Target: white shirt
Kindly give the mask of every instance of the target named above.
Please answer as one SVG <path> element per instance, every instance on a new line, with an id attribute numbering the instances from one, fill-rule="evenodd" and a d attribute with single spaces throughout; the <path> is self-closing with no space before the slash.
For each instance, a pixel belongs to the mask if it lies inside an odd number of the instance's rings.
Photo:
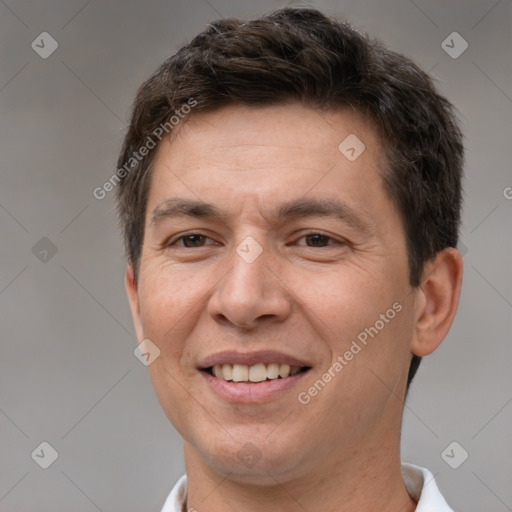
<path id="1" fill-rule="evenodd" d="M 409 494 L 417 503 L 416 512 L 453 512 L 453 508 L 450 508 L 441 494 L 430 471 L 424 468 L 410 464 L 402 463 L 402 472 L 406 488 Z M 187 478 L 185 474 L 178 481 L 169 495 L 161 512 L 182 512 L 182 505 L 186 498 L 187 488 Z"/>

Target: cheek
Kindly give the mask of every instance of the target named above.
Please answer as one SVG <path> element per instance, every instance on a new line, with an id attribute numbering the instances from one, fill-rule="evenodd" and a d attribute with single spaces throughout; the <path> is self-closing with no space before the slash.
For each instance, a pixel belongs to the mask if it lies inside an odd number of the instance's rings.
<path id="1" fill-rule="evenodd" d="M 199 268 L 167 263 L 162 257 L 155 261 L 147 263 L 139 288 L 141 299 L 141 313 L 146 318 L 148 327 L 152 321 L 158 324 L 177 324 L 181 318 L 192 312 L 196 308 L 198 303 L 203 302 L 206 295 L 211 286 L 208 273 Z"/>
<path id="2" fill-rule="evenodd" d="M 375 324 L 379 319 L 379 315 L 389 310 L 400 295 L 399 291 L 394 283 L 383 280 L 378 274 L 378 270 L 372 271 L 355 268 L 348 263 L 332 271 L 313 274 L 296 272 L 288 277 L 290 283 L 295 283 L 291 287 L 296 294 L 297 302 L 303 304 L 303 310 L 313 324 L 317 325 L 337 355 L 344 352 L 356 336 L 366 328 Z"/>
<path id="3" fill-rule="evenodd" d="M 144 335 L 158 345 L 163 355 L 172 358 L 180 357 L 184 346 L 184 340 L 197 319 L 205 292 L 196 280 L 190 279 L 175 272 L 171 272 L 167 269 L 159 270 L 152 272 L 146 271 L 139 288 L 140 298 L 140 309 L 141 319 Z"/>
<path id="4" fill-rule="evenodd" d="M 197 323 L 204 305 L 204 292 L 196 280 L 184 278 L 183 274 L 168 268 L 152 266 L 151 272 L 147 266 L 138 289 L 141 298 L 140 309 L 144 337 L 149 339 L 158 346 L 161 355 L 147 368 L 157 397 L 168 419 L 186 439 L 191 428 L 186 419 L 193 416 L 195 401 L 190 398 L 194 395 L 195 371 L 190 363 L 190 357 L 188 353 L 187 340 Z"/>
<path id="5" fill-rule="evenodd" d="M 377 306 L 365 320 L 352 327 L 352 335 L 347 343 L 343 343 L 343 350 L 336 352 L 336 356 L 341 355 L 344 361 L 344 368 L 340 373 L 341 379 L 337 380 L 338 388 L 334 400 L 339 400 L 340 407 L 350 402 L 355 413 L 363 421 L 381 413 L 388 405 L 398 406 L 400 402 L 398 398 L 404 394 L 406 378 L 410 362 L 410 343 L 413 333 L 413 313 L 406 300 L 394 301 L 383 302 L 381 306 Z"/>
<path id="6" fill-rule="evenodd" d="M 303 310 L 319 336 L 317 342 L 320 351 L 324 347 L 330 356 L 324 358 L 323 372 L 332 371 L 336 376 L 331 379 L 334 384 L 329 386 L 331 393 L 325 393 L 319 401 L 327 406 L 331 400 L 345 409 L 348 404 L 362 414 L 368 402 L 375 398 L 375 407 L 379 408 L 385 396 L 389 395 L 388 384 L 392 389 L 408 368 L 409 360 L 409 346 L 412 335 L 413 312 L 409 306 L 410 298 L 404 279 L 382 279 L 382 273 L 356 272 L 347 267 L 325 275 L 317 275 L 314 280 L 295 277 L 297 293 L 304 305 Z M 342 369 L 335 370 L 332 365 L 341 358 Z"/>

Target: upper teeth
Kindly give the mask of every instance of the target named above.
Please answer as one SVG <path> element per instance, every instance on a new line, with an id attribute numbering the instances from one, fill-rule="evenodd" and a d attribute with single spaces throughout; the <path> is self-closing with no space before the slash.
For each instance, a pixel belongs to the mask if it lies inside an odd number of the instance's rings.
<path id="1" fill-rule="evenodd" d="M 244 382 L 261 382 L 267 379 L 285 378 L 296 374 L 300 371 L 301 367 L 296 366 L 290 367 L 290 365 L 284 364 L 272 363 L 266 364 L 261 363 L 251 366 L 240 364 L 226 364 L 213 366 L 213 372 L 214 376 L 225 381 Z"/>

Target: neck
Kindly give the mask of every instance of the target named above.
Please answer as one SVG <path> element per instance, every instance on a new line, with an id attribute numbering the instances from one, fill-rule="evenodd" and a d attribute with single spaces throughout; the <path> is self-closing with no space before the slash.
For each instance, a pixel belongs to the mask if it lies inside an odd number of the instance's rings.
<path id="1" fill-rule="evenodd" d="M 368 512 L 376 510 L 383 512 L 392 511 L 411 512 L 415 510 L 416 504 L 408 494 L 401 473 L 398 442 L 388 445 L 380 444 L 339 456 L 331 459 L 332 463 L 320 468 L 305 470 L 292 477 L 268 474 L 271 481 L 266 485 L 249 483 L 233 478 L 233 474 L 221 474 L 205 463 L 194 448 L 186 442 L 185 447 L 185 457 L 188 479 L 187 510 L 218 512 L 229 512 L 233 511 L 256 512 L 271 510 L 279 512 L 290 512 L 300 510 L 311 512 L 346 512 L 351 511 Z"/>

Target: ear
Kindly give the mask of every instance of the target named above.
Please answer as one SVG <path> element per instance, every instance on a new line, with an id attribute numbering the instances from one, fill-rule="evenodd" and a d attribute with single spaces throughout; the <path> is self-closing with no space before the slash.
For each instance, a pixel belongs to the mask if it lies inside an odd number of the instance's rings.
<path id="1" fill-rule="evenodd" d="M 139 297 L 137 285 L 135 278 L 133 267 L 130 263 L 127 266 L 125 277 L 125 286 L 131 310 L 136 336 L 139 344 L 144 339 L 143 330 L 140 315 L 140 310 Z"/>
<path id="2" fill-rule="evenodd" d="M 458 307 L 462 282 L 463 268 L 462 256 L 457 249 L 447 248 L 436 255 L 433 261 L 428 262 L 425 266 L 421 282 L 418 291 L 416 303 L 416 315 L 413 340 L 411 346 L 412 353 L 419 356 L 424 356 L 433 352 L 441 343 L 450 329 Z"/>

